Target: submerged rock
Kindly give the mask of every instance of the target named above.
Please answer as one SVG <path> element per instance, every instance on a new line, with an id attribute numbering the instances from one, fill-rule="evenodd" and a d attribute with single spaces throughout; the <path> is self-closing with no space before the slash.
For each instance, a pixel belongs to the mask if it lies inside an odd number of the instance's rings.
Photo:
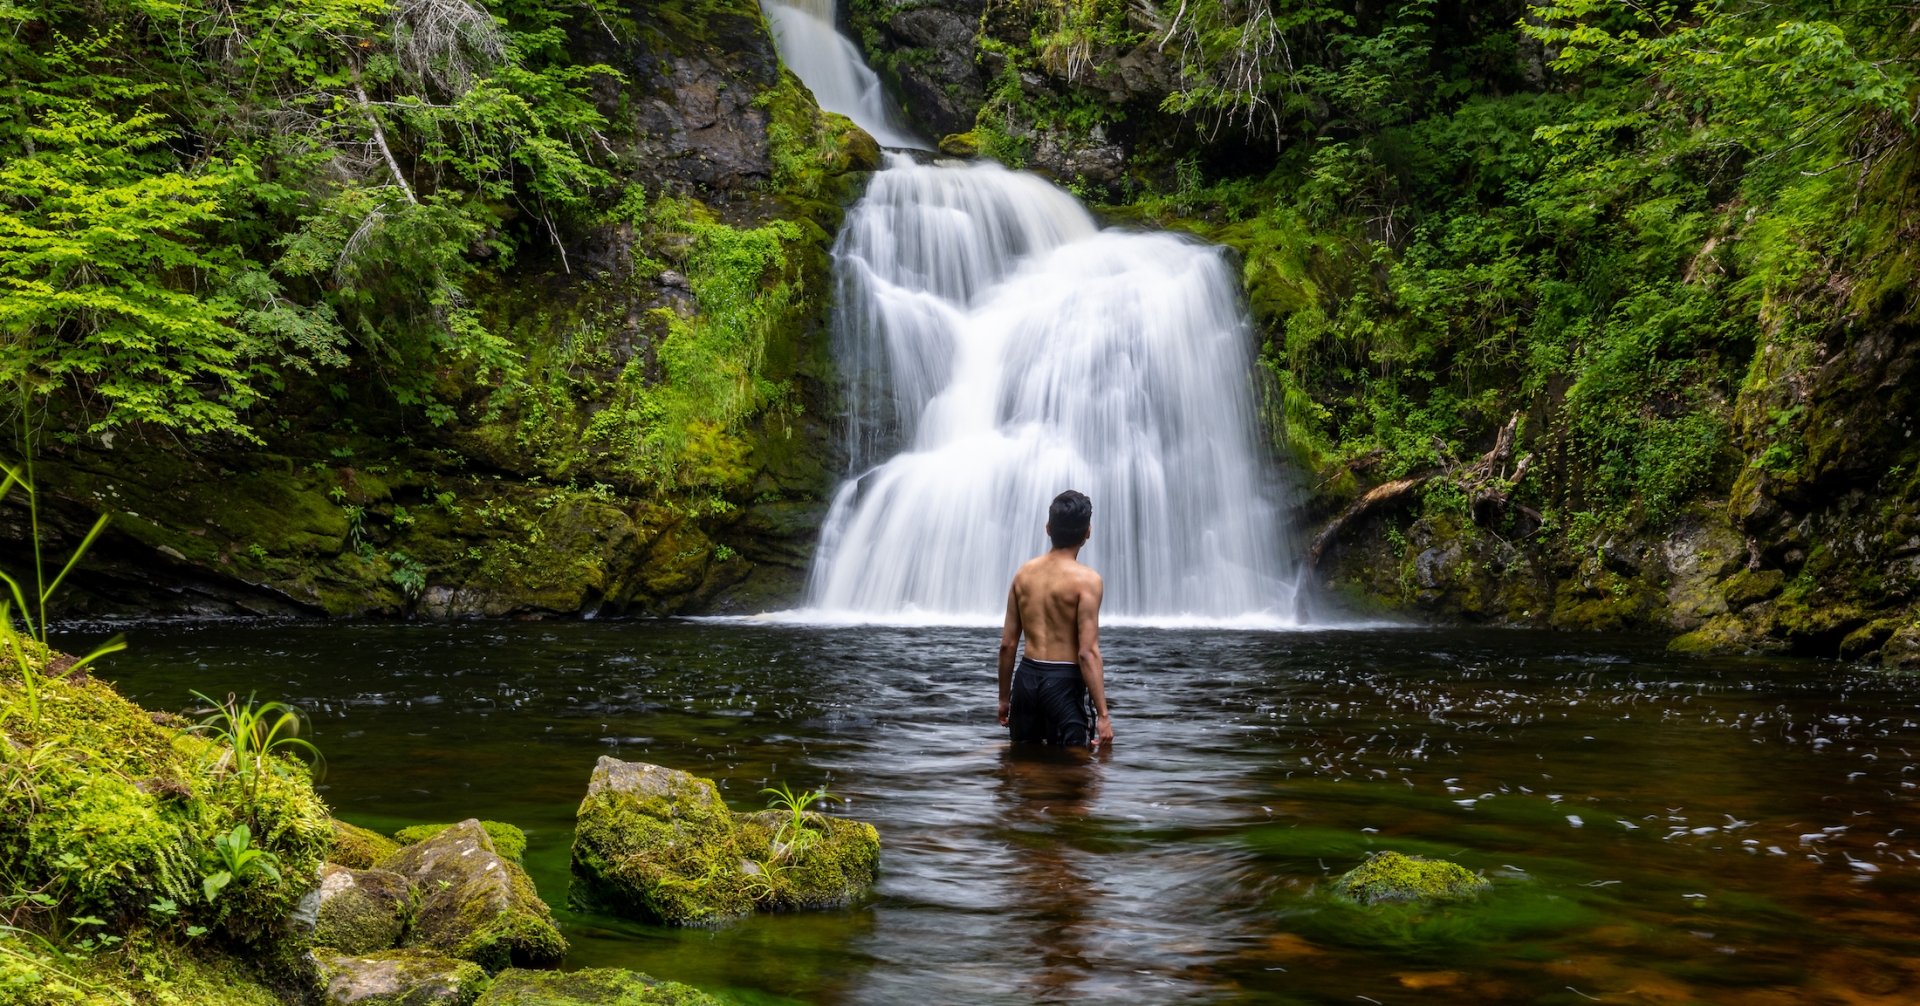
<path id="1" fill-rule="evenodd" d="M 407 879 L 399 874 L 383 870 L 357 870 L 330 863 L 321 868 L 316 921 L 312 937 L 314 945 L 333 949 L 344 954 L 365 954 L 392 948 L 400 942 L 411 914 L 413 893 Z"/>
<path id="2" fill-rule="evenodd" d="M 533 971 L 512 969 L 498 975 L 476 1006 L 719 1006 L 718 1000 L 685 984 L 658 981 L 646 975 L 618 969 L 585 969 L 571 972 Z"/>
<path id="3" fill-rule="evenodd" d="M 665 767 L 601 757 L 578 813 L 570 899 L 576 907 L 676 925 L 710 923 L 764 909 L 830 907 L 855 899 L 873 883 L 880 843 L 871 825 L 806 813 L 798 826 L 805 838 L 781 830 L 782 815 L 768 813 L 740 815 L 729 810 L 711 781 Z"/>
<path id="4" fill-rule="evenodd" d="M 515 825 L 484 820 L 479 822 L 493 842 L 495 851 L 501 856 L 516 863 L 522 861 L 527 842 L 525 833 Z M 394 834 L 395 847 L 416 844 L 432 837 L 451 827 L 450 823 L 407 827 Z"/>
<path id="5" fill-rule="evenodd" d="M 334 830 L 334 841 L 327 858 L 328 862 L 353 869 L 367 869 L 398 851 L 401 844 L 374 831 L 335 819 L 331 822 Z"/>
<path id="6" fill-rule="evenodd" d="M 332 1006 L 472 1006 L 486 980 L 485 972 L 472 962 L 412 951 L 399 951 L 357 956 L 318 950 L 314 955 L 322 1001 Z"/>
<path id="7" fill-rule="evenodd" d="M 1460 900 L 1477 895 L 1491 886 L 1485 879 L 1461 866 L 1446 861 L 1433 861 L 1389 851 L 1373 855 L 1364 863 L 1333 881 L 1333 893 L 1337 896 L 1363 905 Z"/>
<path id="8" fill-rule="evenodd" d="M 427 840 L 404 848 L 378 865 L 406 877 L 419 893 L 410 945 L 476 962 L 492 973 L 508 966 L 557 966 L 568 948 L 523 869 L 499 855 L 481 822 L 471 819 L 446 828 Z"/>

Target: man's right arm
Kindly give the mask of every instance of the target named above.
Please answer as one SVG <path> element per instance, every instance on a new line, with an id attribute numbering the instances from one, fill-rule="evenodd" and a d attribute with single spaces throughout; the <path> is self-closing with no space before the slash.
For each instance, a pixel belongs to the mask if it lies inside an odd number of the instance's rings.
<path id="1" fill-rule="evenodd" d="M 1008 724 L 1010 709 L 1011 681 L 1022 627 L 1018 604 L 1016 587 L 1010 586 L 1002 637 L 998 649 L 998 721 L 1003 727 Z"/>

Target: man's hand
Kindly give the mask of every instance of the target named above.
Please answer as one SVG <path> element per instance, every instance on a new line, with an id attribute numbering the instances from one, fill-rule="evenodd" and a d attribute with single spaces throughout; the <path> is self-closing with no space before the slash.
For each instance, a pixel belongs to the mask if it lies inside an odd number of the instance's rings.
<path id="1" fill-rule="evenodd" d="M 1096 735 L 1093 746 L 1094 750 L 1098 750 L 1102 746 L 1110 745 L 1114 736 L 1111 720 L 1109 715 L 1103 713 L 1096 716 Z"/>
<path id="2" fill-rule="evenodd" d="M 1001 726 L 1007 726 L 1009 721 L 1010 711 L 1010 697 L 1003 695 L 998 702 L 998 721 Z"/>

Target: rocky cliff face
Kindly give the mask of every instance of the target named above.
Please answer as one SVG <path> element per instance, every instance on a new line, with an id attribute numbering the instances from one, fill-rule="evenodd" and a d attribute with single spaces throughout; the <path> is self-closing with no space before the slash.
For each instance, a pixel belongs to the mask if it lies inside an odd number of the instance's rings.
<path id="1" fill-rule="evenodd" d="M 1371 472 L 1369 456 L 1328 459 L 1289 446 L 1289 409 L 1315 410 L 1351 391 L 1316 387 L 1269 388 L 1277 453 L 1302 471 L 1301 540 L 1314 542 L 1309 574 L 1323 590 L 1354 608 L 1421 620 L 1668 633 L 1677 649 L 1780 652 L 1920 666 L 1920 443 L 1915 440 L 1920 347 L 1900 260 L 1890 253 L 1826 284 L 1851 298 L 1843 310 L 1777 305 L 1757 319 L 1747 375 L 1702 392 L 1720 428 L 1688 463 L 1710 473 L 1681 505 L 1590 522 L 1593 472 L 1568 461 L 1579 440 L 1565 414 L 1566 379 L 1538 390 L 1498 389 L 1524 416 L 1503 449 L 1493 428 L 1466 446 L 1503 453 L 1485 469 L 1438 452 L 1430 469 Z M 1238 131 L 1234 114 L 1178 115 L 1181 48 L 1202 44 L 1175 31 L 1188 5 L 1087 6 L 1089 22 L 1073 22 L 1077 9 L 965 0 L 853 0 L 849 21 L 913 118 L 953 155 L 991 157 L 1048 175 L 1099 203 L 1115 222 L 1183 227 L 1242 252 L 1253 313 L 1275 370 L 1308 329 L 1318 296 L 1330 317 L 1356 289 L 1391 297 L 1383 281 L 1405 232 L 1393 231 L 1398 195 L 1382 201 L 1360 236 L 1308 234 L 1307 213 L 1252 222 L 1272 192 L 1242 187 L 1272 170 L 1281 132 Z M 1438 35 L 1479 61 L 1471 71 L 1535 92 L 1548 89 L 1550 52 L 1523 35 L 1501 48 L 1495 27 L 1525 14 L 1524 9 L 1437 11 Z M 1357 128 L 1311 89 L 1299 90 L 1290 129 L 1323 152 L 1339 151 Z M 1220 182 L 1213 215 L 1200 220 L 1183 197 L 1209 179 Z M 1315 154 L 1307 186 L 1326 184 L 1353 166 Z M 1684 282 L 1706 284 L 1696 270 L 1714 269 L 1716 238 L 1696 247 Z M 1885 200 L 1907 207 L 1913 168 L 1893 169 Z M 1893 245 L 1920 239 L 1909 207 L 1903 227 Z M 1494 394 L 1472 384 L 1442 389 L 1461 396 Z M 1403 162 L 1389 186 L 1406 183 L 1413 167 Z M 1486 143 L 1486 126 L 1471 126 L 1472 143 Z M 1797 320 L 1826 311 L 1823 327 Z M 1490 428 L 1508 414 L 1487 409 Z"/>
<path id="2" fill-rule="evenodd" d="M 1763 343 L 1733 411 L 1741 464 L 1734 475 L 1673 519 L 1585 538 L 1542 532 L 1532 521 L 1484 526 L 1408 496 L 1334 534 L 1314 575 L 1323 586 L 1362 607 L 1402 612 L 1432 620 L 1671 633 L 1673 649 L 1710 652 L 1773 652 L 1868 661 L 1899 668 L 1920 667 L 1920 459 L 1920 445 L 1912 436 L 1920 387 L 1920 334 L 1897 322 L 1831 329 L 1816 340 L 1773 339 Z"/>
<path id="3" fill-rule="evenodd" d="M 262 443 L 181 442 L 162 434 L 79 435 L 59 413 L 38 458 L 43 544 L 63 557 L 101 510 L 117 515 L 63 595 L 67 609 L 88 614 L 386 614 L 436 618 L 763 610 L 797 597 L 835 469 L 828 431 L 831 375 L 824 331 L 831 288 L 828 253 L 844 207 L 879 160 L 874 141 L 842 118 L 822 114 L 804 88 L 782 69 L 757 6 L 719 2 L 692 19 L 673 5 L 638 4 L 613 27 L 588 20 L 570 40 L 579 60 L 611 64 L 625 80 L 599 79 L 596 98 L 615 127 L 604 139 L 625 192 L 599 222 L 559 235 L 558 249 L 481 275 L 468 289 L 490 330 L 508 340 L 526 365 L 512 380 L 473 368 L 437 375 L 442 399 L 461 403 L 439 426 L 393 404 L 372 372 L 332 373 L 289 388 L 256 424 Z M 704 395 L 742 397 L 730 421 L 661 422 L 678 402 L 664 391 L 711 377 L 719 383 Z M 24 496 L 17 489 L 0 508 L 0 528 L 15 568 L 25 565 L 31 534 Z M 698 350 L 712 363 L 675 362 Z"/>

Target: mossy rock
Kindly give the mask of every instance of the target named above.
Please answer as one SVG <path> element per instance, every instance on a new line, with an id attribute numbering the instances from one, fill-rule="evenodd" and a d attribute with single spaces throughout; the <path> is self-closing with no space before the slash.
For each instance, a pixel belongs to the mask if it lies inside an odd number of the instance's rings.
<path id="1" fill-rule="evenodd" d="M 970 131 L 965 133 L 950 134 L 942 138 L 939 143 L 940 152 L 952 157 L 971 158 L 979 155 L 981 141 L 975 132 Z"/>
<path id="2" fill-rule="evenodd" d="M 1735 611 L 1776 596 L 1782 591 L 1785 583 L 1784 571 L 1776 570 L 1743 570 L 1730 577 L 1720 589 L 1730 611 Z"/>
<path id="3" fill-rule="evenodd" d="M 792 841 L 792 816 L 788 811 L 771 810 L 737 816 L 740 846 L 746 854 L 750 874 L 768 879 L 756 888 L 758 908 L 776 910 L 834 908 L 854 901 L 871 888 L 876 878 L 880 845 L 877 830 L 870 824 L 805 812 L 800 827 L 809 837 L 798 842 Z M 786 828 L 787 842 L 778 841 Z"/>
<path id="4" fill-rule="evenodd" d="M 576 907 L 673 925 L 709 923 L 749 914 L 753 910 L 734 818 L 711 781 L 655 765 L 625 762 L 602 756 L 591 775 L 588 792 L 577 813 L 570 900 Z"/>
<path id="5" fill-rule="evenodd" d="M 1879 619 L 1857 628 L 1843 638 L 1839 646 L 1839 656 L 1845 660 L 1861 660 L 1878 652 L 1901 626 L 1898 619 Z"/>
<path id="6" fill-rule="evenodd" d="M 127 941 L 109 950 L 63 957 L 28 936 L 0 932 L 0 1006 L 236 1006 L 286 1006 L 285 999 L 262 983 L 260 973 L 247 962 L 201 945 L 185 947 L 155 939 L 154 932 L 130 934 Z M 63 982 L 54 976 L 68 974 L 85 985 Z"/>
<path id="7" fill-rule="evenodd" d="M 320 1000 L 330 1006 L 472 1006 L 487 983 L 485 971 L 474 963 L 434 954 L 405 950 L 365 955 L 347 955 L 321 950 L 314 953 Z"/>
<path id="8" fill-rule="evenodd" d="M 322 867 L 318 892 L 319 903 L 312 943 L 349 955 L 371 953 L 393 948 L 400 943 L 412 914 L 413 892 L 406 878 L 396 873 L 382 870 L 356 870 L 330 863 Z"/>
<path id="9" fill-rule="evenodd" d="M 796 842 L 790 832 L 781 840 L 785 812 L 734 813 L 726 806 L 713 782 L 681 771 L 601 757 L 578 813 L 570 898 L 575 907 L 672 925 L 708 924 L 762 910 L 822 908 L 847 904 L 870 888 L 878 871 L 879 837 L 872 825 L 807 812 L 799 825 L 808 837 Z"/>
<path id="10" fill-rule="evenodd" d="M 525 833 L 515 825 L 492 821 L 479 821 L 481 826 L 492 840 L 497 854 L 516 863 L 522 862 L 527 842 Z M 394 834 L 394 840 L 400 846 L 416 844 L 432 837 L 453 826 L 449 824 L 434 824 L 413 826 L 401 829 Z"/>
<path id="11" fill-rule="evenodd" d="M 336 832 L 303 764 L 281 755 L 251 783 L 218 768 L 226 749 L 209 737 L 180 730 L 177 717 L 152 714 L 120 696 L 109 684 L 84 676 L 49 678 L 35 671 L 37 714 L 32 712 L 17 667 L 0 668 L 0 707 L 13 709 L 4 730 L 17 764 L 34 764 L 34 802 L 0 803 L 0 843 L 13 889 L 60 891 L 62 915 L 115 918 L 118 927 L 168 929 L 183 923 L 204 925 L 244 940 L 256 940 L 289 916 L 311 888 Z M 279 858 L 280 880 L 256 873 L 231 883 L 211 904 L 201 890 L 202 860 L 213 853 L 213 840 L 245 823 L 254 846 Z M 35 644 L 27 662 L 41 668 L 59 656 Z M 157 915 L 149 908 L 164 898 L 179 906 L 180 917 Z"/>
<path id="12" fill-rule="evenodd" d="M 1464 867 L 1446 861 L 1432 861 L 1388 851 L 1370 856 L 1367 861 L 1334 881 L 1332 889 L 1335 896 L 1363 905 L 1422 902 L 1456 901 L 1473 897 L 1491 887 L 1488 881 Z"/>
<path id="13" fill-rule="evenodd" d="M 538 971 L 511 969 L 497 976 L 476 1006 L 720 1006 L 719 1000 L 687 985 L 674 982 L 662 982 L 640 973 L 617 969 L 584 969 L 570 972 Z"/>
<path id="14" fill-rule="evenodd" d="M 476 819 L 450 826 L 418 844 L 408 845 L 378 866 L 408 878 L 418 895 L 409 946 L 479 963 L 491 974 L 510 966 L 555 967 L 564 957 L 568 947 L 523 868 L 497 854 L 489 835 Z"/>
<path id="15" fill-rule="evenodd" d="M 353 869 L 365 870 L 399 850 L 401 844 L 369 829 L 359 827 L 336 819 L 333 823 L 335 834 L 334 843 L 327 857 L 328 862 Z"/>

